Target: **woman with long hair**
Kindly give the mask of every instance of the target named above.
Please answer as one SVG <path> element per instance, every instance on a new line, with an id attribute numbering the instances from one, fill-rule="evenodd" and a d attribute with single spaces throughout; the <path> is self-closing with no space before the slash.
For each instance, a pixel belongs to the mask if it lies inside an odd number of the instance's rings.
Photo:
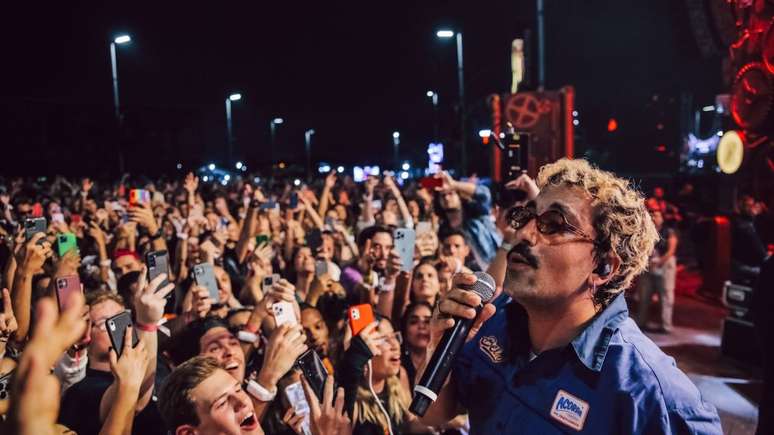
<path id="1" fill-rule="evenodd" d="M 403 339 L 401 357 L 401 364 L 406 370 L 412 390 L 415 382 L 416 369 L 422 362 L 426 355 L 426 350 L 429 344 L 430 336 L 430 321 L 432 317 L 432 306 L 428 303 L 424 301 L 417 301 L 410 304 L 407 308 L 401 323 L 401 331 Z"/>

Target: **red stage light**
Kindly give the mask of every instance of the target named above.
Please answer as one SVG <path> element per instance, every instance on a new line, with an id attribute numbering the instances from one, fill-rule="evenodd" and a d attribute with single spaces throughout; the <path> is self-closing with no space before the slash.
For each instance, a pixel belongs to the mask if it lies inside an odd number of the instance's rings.
<path id="1" fill-rule="evenodd" d="M 666 152 L 666 146 L 664 144 L 660 144 L 656 149 L 656 151 L 661 152 Z"/>
<path id="2" fill-rule="evenodd" d="M 617 130 L 618 126 L 617 120 L 615 118 L 611 118 L 608 122 L 607 128 L 608 132 L 613 132 Z"/>

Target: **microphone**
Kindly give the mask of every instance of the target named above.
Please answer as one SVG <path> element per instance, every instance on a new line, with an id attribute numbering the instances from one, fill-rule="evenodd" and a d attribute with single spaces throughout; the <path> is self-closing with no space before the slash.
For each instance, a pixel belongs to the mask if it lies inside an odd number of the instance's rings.
<path id="1" fill-rule="evenodd" d="M 438 346 L 432 356 L 419 383 L 414 387 L 414 396 L 410 408 L 411 412 L 420 417 L 424 416 L 431 403 L 437 399 L 437 394 L 443 386 L 451 370 L 451 366 L 457 354 L 464 344 L 474 320 L 454 317 L 455 323 L 453 327 L 446 330 Z M 482 298 L 482 305 L 475 308 L 478 314 L 483 307 L 483 303 L 487 303 L 493 298 L 496 288 L 494 278 L 486 272 L 474 272 L 477 279 L 475 284 L 468 286 L 459 286 L 462 288 L 476 293 Z"/>

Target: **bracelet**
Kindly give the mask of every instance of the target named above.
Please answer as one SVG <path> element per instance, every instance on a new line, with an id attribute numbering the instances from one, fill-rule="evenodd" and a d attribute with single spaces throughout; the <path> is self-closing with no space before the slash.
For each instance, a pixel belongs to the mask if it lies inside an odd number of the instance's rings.
<path id="1" fill-rule="evenodd" d="M 140 330 L 146 332 L 157 332 L 158 330 L 158 325 L 154 324 L 150 324 L 135 323 L 135 327 Z"/>
<path id="2" fill-rule="evenodd" d="M 155 240 L 162 237 L 163 236 L 163 232 L 161 228 L 159 228 L 155 234 L 150 235 L 150 239 L 153 240 Z"/>
<path id="3" fill-rule="evenodd" d="M 268 390 L 264 387 L 254 380 L 249 380 L 246 386 L 246 391 L 261 402 L 270 402 L 274 400 L 277 394 L 277 387 L 275 386 L 270 390 Z"/>
<path id="4" fill-rule="evenodd" d="M 259 337 L 254 333 L 249 331 L 241 330 L 242 331 L 238 331 L 237 336 L 238 340 L 246 343 L 253 344 L 257 341 Z"/>
<path id="5" fill-rule="evenodd" d="M 110 259 L 104 259 L 106 260 L 101 260 L 99 264 L 102 267 L 110 267 L 112 263 Z"/>
<path id="6" fill-rule="evenodd" d="M 499 248 L 500 249 L 504 250 L 506 253 L 511 251 L 513 249 L 514 245 L 510 243 L 503 241 Z"/>

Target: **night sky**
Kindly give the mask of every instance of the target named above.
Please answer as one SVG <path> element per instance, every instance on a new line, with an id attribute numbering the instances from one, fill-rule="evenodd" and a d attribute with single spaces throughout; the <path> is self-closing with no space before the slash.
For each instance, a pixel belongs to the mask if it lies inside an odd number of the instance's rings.
<path id="1" fill-rule="evenodd" d="M 276 159 L 303 162 L 303 130 L 315 128 L 314 159 L 346 164 L 387 162 L 391 158 L 392 130 L 401 131 L 402 157 L 420 159 L 432 134 L 432 104 L 425 94 L 430 89 L 439 92 L 441 128 L 445 137 L 455 136 L 456 58 L 454 42 L 438 40 L 434 32 L 441 27 L 461 29 L 464 36 L 466 90 L 471 116 L 470 129 L 471 156 L 483 156 L 474 132 L 485 127 L 484 97 L 510 87 L 510 41 L 534 27 L 534 1 L 466 1 L 446 2 L 425 0 L 420 2 L 251 2 L 210 2 L 193 5 L 189 2 L 29 2 L 6 12 L 0 31 L 4 60 L 0 80 L 0 148 L 36 152 L 36 157 L 0 163 L 3 172 L 35 173 L 60 171 L 74 173 L 115 169 L 115 151 L 112 129 L 112 98 L 108 45 L 114 34 L 131 33 L 133 43 L 119 48 L 118 58 L 121 96 L 126 115 L 129 168 L 136 172 L 173 171 L 175 161 L 189 166 L 225 159 L 224 98 L 232 91 L 242 92 L 243 100 L 233 104 L 237 157 L 252 164 L 268 160 L 269 120 L 280 115 L 287 122 L 278 129 Z M 682 1 L 546 0 L 547 86 L 550 90 L 569 84 L 576 86 L 581 125 L 580 151 L 607 152 L 613 164 L 650 155 L 654 146 L 644 108 L 654 94 L 677 96 L 682 92 L 692 93 L 697 105 L 712 104 L 714 94 L 722 91 L 719 58 L 702 59 L 692 35 Z M 605 138 L 607 118 L 621 119 L 620 139 Z M 667 145 L 677 147 L 677 137 Z"/>

